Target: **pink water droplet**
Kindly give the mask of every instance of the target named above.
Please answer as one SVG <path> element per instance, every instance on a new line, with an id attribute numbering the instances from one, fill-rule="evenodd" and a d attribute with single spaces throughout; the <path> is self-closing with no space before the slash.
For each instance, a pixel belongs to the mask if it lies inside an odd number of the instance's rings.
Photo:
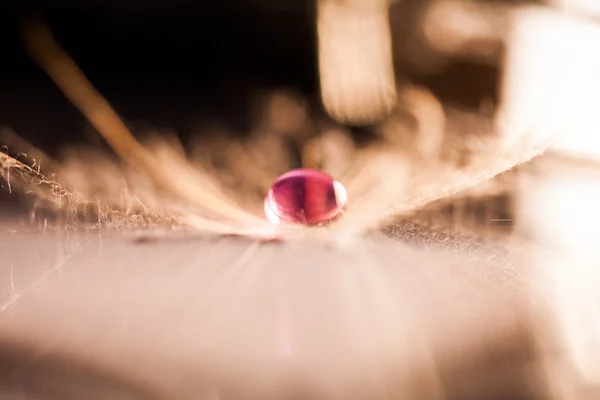
<path id="1" fill-rule="evenodd" d="M 267 218 L 273 222 L 279 223 L 284 222 L 312 225 L 328 221 L 340 214 L 347 201 L 347 194 L 343 185 L 324 172 L 308 169 L 296 169 L 282 175 L 278 178 L 270 189 L 265 199 L 264 207 Z"/>

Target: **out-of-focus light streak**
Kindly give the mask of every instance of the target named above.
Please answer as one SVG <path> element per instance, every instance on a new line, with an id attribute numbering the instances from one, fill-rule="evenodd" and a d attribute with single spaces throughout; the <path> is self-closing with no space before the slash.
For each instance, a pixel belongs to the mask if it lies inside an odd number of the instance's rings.
<path id="1" fill-rule="evenodd" d="M 387 1 L 349 3 L 335 0 L 318 0 L 318 51 L 322 101 L 327 112 L 339 122 L 352 125 L 365 125 L 375 123 L 387 115 L 396 106 L 396 90 Z"/>
<path id="2" fill-rule="evenodd" d="M 600 232 L 600 174 L 587 176 L 567 172 L 563 174 L 552 174 L 529 182 L 529 186 L 523 194 L 521 215 L 523 223 L 533 234 L 536 240 L 546 245 L 536 258 L 536 268 L 545 287 L 558 330 L 559 347 L 566 351 L 567 357 L 586 384 L 593 385 L 600 383 L 600 321 L 598 317 L 600 310 L 600 270 L 599 266 L 600 248 L 597 243 Z"/>
<path id="3" fill-rule="evenodd" d="M 502 88 L 502 107 L 498 117 L 501 133 L 514 140 L 527 135 L 540 138 L 560 133 L 562 139 L 554 148 L 558 153 L 600 158 L 600 35 L 600 24 L 592 19 L 582 16 L 582 12 L 593 11 L 600 6 L 599 1 L 547 1 L 557 9 L 537 7 L 523 8 L 513 14 L 512 27 L 507 39 L 507 50 Z M 520 229 L 532 234 L 534 242 L 543 244 L 544 249 L 537 254 L 535 268 L 539 273 L 557 329 L 558 345 L 585 385 L 597 385 L 600 381 L 600 320 L 596 317 L 600 311 L 600 248 L 597 243 L 600 231 L 600 172 L 591 168 L 546 171 L 520 188 Z M 558 398 L 580 398 L 581 394 L 574 394 L 560 384 L 556 384 Z M 562 368 L 548 367 L 549 380 L 561 381 Z"/>
<path id="4" fill-rule="evenodd" d="M 502 133 L 517 139 L 526 135 L 538 137 L 560 134 L 563 138 L 556 148 L 569 152 L 600 157 L 600 135 L 595 133 L 600 127 L 600 50 L 600 24 L 562 12 L 540 8 L 524 8 L 514 15 L 512 30 L 507 39 L 507 51 L 502 89 L 502 109 L 498 119 Z"/>
<path id="5" fill-rule="evenodd" d="M 600 1 L 596 0 L 546 0 L 546 3 L 553 6 L 557 9 L 572 13 L 578 13 L 585 14 L 589 16 L 596 16 L 600 15 Z"/>

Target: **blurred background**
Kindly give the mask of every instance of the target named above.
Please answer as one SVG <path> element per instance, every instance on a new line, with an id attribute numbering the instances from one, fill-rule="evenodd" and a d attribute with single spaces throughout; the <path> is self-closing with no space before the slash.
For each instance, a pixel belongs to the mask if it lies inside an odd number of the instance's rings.
<path id="1" fill-rule="evenodd" d="M 257 116 L 250 103 L 261 92 L 284 88 L 293 90 L 309 100 L 313 114 L 323 113 L 319 92 L 316 6 L 313 2 L 292 0 L 281 3 L 264 0 L 240 1 L 109 2 L 78 2 L 59 1 L 38 1 L 27 8 L 24 2 L 16 2 L 20 8 L 3 5 L 2 43 L 5 50 L 2 66 L 2 124 L 43 146 L 55 146 L 62 141 L 75 140 L 82 137 L 84 120 L 27 54 L 21 43 L 19 23 L 34 12 L 43 15 L 55 35 L 98 89 L 105 95 L 123 117 L 129 121 L 145 121 L 158 127 L 173 129 L 183 135 L 201 134 L 206 121 L 219 119 L 241 131 L 250 131 Z M 481 99 L 493 99 L 497 92 L 497 73 L 495 67 L 446 58 L 427 60 L 427 44 L 402 46 L 408 39 L 420 32 L 413 25 L 425 3 L 416 1 L 404 1 L 392 7 L 393 29 L 400 33 L 394 37 L 395 57 L 411 61 L 395 63 L 396 72 L 427 83 L 436 94 L 456 104 L 478 108 Z"/>
<path id="2" fill-rule="evenodd" d="M 64 160 L 64 149 L 82 145 L 107 150 L 103 140 L 26 52 L 21 39 L 22 24 L 35 14 L 43 16 L 58 41 L 137 135 L 164 130 L 178 138 L 191 154 L 198 141 L 215 154 L 224 152 L 213 142 L 228 138 L 260 137 L 277 144 L 268 148 L 260 143 L 254 147 L 270 162 L 268 180 L 289 169 L 305 165 L 302 159 L 303 146 L 330 126 L 339 127 L 358 145 L 371 142 L 378 136 L 376 131 L 394 105 L 395 93 L 388 104 L 371 106 L 376 116 L 370 120 L 346 120 L 330 113 L 321 95 L 317 14 L 317 2 L 289 0 L 281 4 L 265 0 L 241 1 L 190 2 L 91 2 L 84 4 L 66 1 L 10 2 L 2 4 L 2 44 L 3 50 L 0 125 L 27 141 L 28 145 L 18 145 L 4 137 L 9 153 L 30 152 L 32 145 L 60 160 Z M 400 88 L 405 81 L 429 91 L 444 104 L 472 114 L 484 110 L 487 120 L 470 122 L 470 131 L 489 130 L 490 117 L 498 96 L 501 30 L 505 16 L 483 6 L 483 15 L 493 17 L 482 24 L 497 30 L 481 39 L 478 32 L 455 50 L 441 50 L 425 38 L 424 21 L 430 8 L 427 2 L 408 0 L 392 4 L 389 11 L 392 67 Z M 368 89 L 344 95 L 353 85 L 333 82 L 335 92 L 349 101 L 346 110 L 359 107 L 361 98 L 369 99 Z M 301 111 L 301 121 L 278 130 L 272 113 L 285 113 L 286 108 Z M 483 42 L 483 55 L 468 50 L 470 40 Z M 267 158 L 274 149 L 283 154 L 286 162 Z M 396 90 L 394 79 L 384 82 L 382 92 Z M 349 59 L 344 64 L 349 72 L 356 62 Z M 410 127 L 399 106 L 402 123 Z M 236 176 L 235 181 L 252 179 L 245 176 Z M 364 55 L 365 61 L 382 56 Z M 283 103 L 276 100 L 283 92 Z M 262 136 L 256 131 L 271 131 Z M 438 23 L 430 17 L 429 25 Z M 370 91 L 377 93 L 377 84 Z"/>
<path id="3" fill-rule="evenodd" d="M 159 127 L 174 129 L 182 134 L 199 133 L 206 120 L 221 119 L 241 131 L 248 130 L 252 120 L 251 111 L 247 109 L 251 93 L 283 86 L 296 88 L 309 97 L 317 94 L 317 73 L 315 59 L 315 30 L 309 2 L 291 1 L 282 3 L 266 1 L 140 2 L 94 2 L 42 1 L 29 9 L 3 6 L 2 42 L 5 49 L 2 86 L 2 123 L 43 146 L 54 146 L 61 142 L 81 139 L 85 121 L 27 54 L 21 42 L 19 24 L 35 11 L 44 17 L 58 39 L 98 88 L 128 121 L 146 121 Z M 33 109 L 40 114 L 32 118 Z"/>

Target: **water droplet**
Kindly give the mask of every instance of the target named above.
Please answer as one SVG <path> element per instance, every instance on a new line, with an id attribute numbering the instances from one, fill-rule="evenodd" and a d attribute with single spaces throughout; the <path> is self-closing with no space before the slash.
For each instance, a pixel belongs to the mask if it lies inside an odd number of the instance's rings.
<path id="1" fill-rule="evenodd" d="M 282 175 L 277 179 L 267 194 L 264 205 L 266 216 L 270 221 L 278 223 L 284 222 L 311 225 L 317 224 L 331 220 L 341 213 L 347 201 L 347 193 L 343 185 L 324 172 L 310 169 L 296 169 Z"/>

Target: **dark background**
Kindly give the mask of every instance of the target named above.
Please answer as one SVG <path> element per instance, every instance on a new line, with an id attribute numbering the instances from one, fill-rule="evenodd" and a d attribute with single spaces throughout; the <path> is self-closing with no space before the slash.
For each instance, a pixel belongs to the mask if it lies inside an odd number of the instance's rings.
<path id="1" fill-rule="evenodd" d="M 314 99 L 318 89 L 316 54 L 316 38 L 312 2 L 305 0 L 240 0 L 160 1 L 156 0 L 50 1 L 4 3 L 0 0 L 1 38 L 2 57 L 0 64 L 0 126 L 9 126 L 18 134 L 48 151 L 73 141 L 84 140 L 85 120 L 25 52 L 20 39 L 20 23 L 37 14 L 44 18 L 61 45 L 67 50 L 92 82 L 128 122 L 144 121 L 157 128 L 173 128 L 182 136 L 195 134 L 206 120 L 222 119 L 235 130 L 244 131 L 252 121 L 247 105 L 253 93 L 260 89 L 290 87 Z"/>
<path id="2" fill-rule="evenodd" d="M 254 120 L 248 104 L 256 92 L 283 87 L 295 90 L 309 99 L 314 113 L 323 113 L 318 94 L 316 23 L 314 0 L 40 0 L 15 0 L 8 2 L 0 0 L 0 126 L 9 126 L 18 134 L 48 151 L 73 141 L 84 140 L 85 120 L 67 101 L 57 88 L 24 51 L 20 37 L 20 24 L 32 16 L 43 16 L 57 38 L 92 82 L 127 122 L 145 121 L 157 128 L 175 129 L 181 137 L 200 134 L 206 123 L 219 120 L 239 132 L 249 131 Z M 391 12 L 402 18 L 393 18 L 394 46 L 397 72 L 426 85 L 446 103 L 475 108 L 483 98 L 496 96 L 497 69 L 456 61 L 446 63 L 434 74 L 402 69 L 414 63 L 415 54 L 405 53 L 410 48 L 423 50 L 421 44 L 406 46 L 404 40 L 410 40 L 410 32 L 418 20 L 415 15 L 426 1 L 422 0 L 403 0 L 392 7 Z"/>

